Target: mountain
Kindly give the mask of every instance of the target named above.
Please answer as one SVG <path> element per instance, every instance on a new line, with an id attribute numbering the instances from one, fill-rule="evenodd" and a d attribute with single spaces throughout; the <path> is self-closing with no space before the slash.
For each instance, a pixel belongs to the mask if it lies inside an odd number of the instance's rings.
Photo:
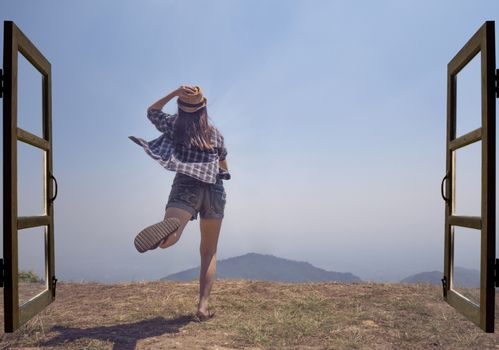
<path id="1" fill-rule="evenodd" d="M 478 270 L 470 269 L 465 268 L 456 266 L 454 269 L 454 285 L 459 288 L 480 288 L 480 273 Z M 443 272 L 439 271 L 430 271 L 428 272 L 423 272 L 409 276 L 400 281 L 403 283 L 428 283 L 441 285 L 441 280 L 443 276 Z"/>
<path id="2" fill-rule="evenodd" d="M 345 273 L 330 271 L 315 267 L 307 262 L 303 262 L 290 260 L 273 256 L 254 253 L 247 253 L 247 254 L 217 261 L 217 278 L 224 279 L 242 279 L 261 280 L 283 282 L 316 282 L 321 281 L 356 282 L 361 282 L 360 278 L 350 273 Z M 183 281 L 197 279 L 199 276 L 199 272 L 200 266 L 166 276 L 161 280 L 181 280 Z"/>

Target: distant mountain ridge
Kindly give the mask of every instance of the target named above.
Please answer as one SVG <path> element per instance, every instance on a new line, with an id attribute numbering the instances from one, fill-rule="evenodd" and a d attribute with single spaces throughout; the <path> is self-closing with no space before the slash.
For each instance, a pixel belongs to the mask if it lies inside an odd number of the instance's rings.
<path id="1" fill-rule="evenodd" d="M 456 266 L 454 269 L 454 283 L 456 287 L 463 288 L 480 288 L 480 273 L 478 270 L 465 268 Z M 441 285 L 441 280 L 443 276 L 443 272 L 439 271 L 428 271 L 415 274 L 407 277 L 401 280 L 401 283 L 428 283 Z"/>
<path id="2" fill-rule="evenodd" d="M 333 281 L 350 283 L 355 282 L 363 282 L 360 278 L 348 272 L 344 273 L 340 272 L 328 271 L 314 266 L 307 262 L 291 260 L 269 255 L 254 253 L 248 253 L 243 255 L 224 259 L 217 261 L 217 278 L 226 279 L 242 279 L 261 280 L 281 282 L 292 282 L 296 283 L 305 282 Z M 200 266 L 168 275 L 160 280 L 178 280 L 183 281 L 197 279 L 199 275 Z"/>

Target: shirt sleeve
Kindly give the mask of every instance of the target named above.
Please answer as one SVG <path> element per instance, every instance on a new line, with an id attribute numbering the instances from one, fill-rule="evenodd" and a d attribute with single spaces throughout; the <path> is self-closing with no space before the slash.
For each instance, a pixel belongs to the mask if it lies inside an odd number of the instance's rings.
<path id="1" fill-rule="evenodd" d="M 220 139 L 219 143 L 219 147 L 217 148 L 219 157 L 220 162 L 221 161 L 225 160 L 228 152 L 227 153 L 227 148 L 225 147 L 224 138 L 220 133 L 219 135 Z"/>
<path id="2" fill-rule="evenodd" d="M 165 133 L 173 131 L 174 124 L 176 119 L 176 115 L 167 114 L 160 110 L 155 108 L 151 108 L 147 110 L 147 115 L 148 119 L 152 122 L 159 131 Z"/>

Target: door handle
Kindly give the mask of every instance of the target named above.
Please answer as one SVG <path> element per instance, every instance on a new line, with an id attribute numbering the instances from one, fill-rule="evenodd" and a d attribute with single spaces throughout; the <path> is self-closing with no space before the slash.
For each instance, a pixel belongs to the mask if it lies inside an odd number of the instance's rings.
<path id="1" fill-rule="evenodd" d="M 50 175 L 50 179 L 54 181 L 55 187 L 54 187 L 55 189 L 53 197 L 50 198 L 49 201 L 52 202 L 55 200 L 58 194 L 58 184 L 56 179 L 51 173 Z"/>
<path id="2" fill-rule="evenodd" d="M 446 180 L 449 178 L 450 172 L 447 172 L 445 176 L 443 178 L 441 184 L 441 195 L 444 201 L 447 203 L 449 202 L 449 197 L 448 199 L 445 195 L 445 190 L 444 185 Z"/>

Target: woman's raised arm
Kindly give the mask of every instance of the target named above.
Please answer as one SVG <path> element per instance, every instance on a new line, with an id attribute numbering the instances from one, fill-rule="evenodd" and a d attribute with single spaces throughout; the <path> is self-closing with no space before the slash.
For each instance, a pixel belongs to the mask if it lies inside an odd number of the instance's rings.
<path id="1" fill-rule="evenodd" d="M 167 104 L 172 98 L 177 97 L 187 94 L 195 92 L 194 91 L 191 87 L 183 85 L 182 86 L 175 90 L 171 92 L 167 95 L 157 101 L 150 106 L 149 106 L 148 110 L 151 109 L 157 109 L 161 110 L 165 104 Z"/>

